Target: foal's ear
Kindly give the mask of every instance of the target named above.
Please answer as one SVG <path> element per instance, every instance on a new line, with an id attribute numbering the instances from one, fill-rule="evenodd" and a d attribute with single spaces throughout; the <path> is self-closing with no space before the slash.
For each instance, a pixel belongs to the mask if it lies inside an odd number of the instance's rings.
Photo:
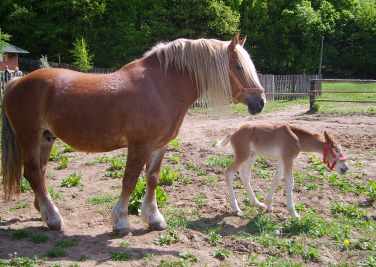
<path id="1" fill-rule="evenodd" d="M 239 32 L 237 32 L 234 36 L 228 48 L 230 52 L 234 51 L 236 46 L 239 42 Z"/>
<path id="2" fill-rule="evenodd" d="M 247 38 L 247 35 L 245 35 L 245 36 L 239 43 L 243 48 L 245 43 L 245 42 Z"/>
<path id="3" fill-rule="evenodd" d="M 324 132 L 324 136 L 326 140 L 327 140 L 329 144 L 333 144 L 333 141 L 330 135 L 325 131 Z"/>

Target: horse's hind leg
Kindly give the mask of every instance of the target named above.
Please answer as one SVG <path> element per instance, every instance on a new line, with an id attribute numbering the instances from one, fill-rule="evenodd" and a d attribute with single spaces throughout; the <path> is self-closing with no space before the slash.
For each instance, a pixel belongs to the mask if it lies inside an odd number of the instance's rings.
<path id="1" fill-rule="evenodd" d="M 29 182 L 35 194 L 35 198 L 34 205 L 37 210 L 41 212 L 42 219 L 44 220 L 51 229 L 57 230 L 61 230 L 63 226 L 63 221 L 61 216 L 57 208 L 53 204 L 51 200 L 50 196 L 48 192 L 45 180 L 45 174 L 49 158 L 54 141 L 54 138 L 49 140 L 44 138 L 32 147 L 27 146 L 27 147 L 21 145 L 23 148 L 23 155 L 25 168 L 24 169 L 24 173 L 25 177 Z"/>
<path id="2" fill-rule="evenodd" d="M 161 230 L 165 229 L 167 227 L 164 219 L 158 209 L 156 197 L 156 188 L 159 183 L 159 178 L 161 163 L 168 146 L 168 143 L 167 145 L 157 150 L 153 151 L 146 167 L 146 190 L 145 197 L 142 204 L 141 215 L 144 222 L 149 224 L 152 229 Z"/>
<path id="3" fill-rule="evenodd" d="M 127 234 L 131 230 L 131 226 L 128 219 L 128 204 L 131 194 L 136 186 L 138 181 L 138 178 L 141 172 L 143 167 L 146 163 L 150 156 L 151 152 L 151 148 L 144 146 L 138 147 L 129 145 L 128 149 L 128 153 L 127 162 L 125 170 L 124 175 L 122 186 L 122 191 L 120 197 L 118 201 L 112 210 L 112 218 L 113 228 L 114 232 L 122 234 Z"/>
<path id="4" fill-rule="evenodd" d="M 257 207 L 262 208 L 266 208 L 265 204 L 259 202 L 255 195 L 250 183 L 251 173 L 252 168 L 257 157 L 257 155 L 252 155 L 242 166 L 242 168 L 240 172 L 240 177 L 247 193 L 249 197 L 250 202 L 254 204 Z"/>

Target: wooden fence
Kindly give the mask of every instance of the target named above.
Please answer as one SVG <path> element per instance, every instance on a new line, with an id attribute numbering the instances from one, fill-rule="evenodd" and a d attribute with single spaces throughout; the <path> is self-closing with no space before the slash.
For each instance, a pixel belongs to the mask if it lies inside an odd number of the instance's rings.
<path id="1" fill-rule="evenodd" d="M 376 101 L 372 100 L 338 100 L 324 99 L 326 100 L 320 99 L 322 100 L 315 99 L 315 95 L 317 94 L 328 93 L 369 93 L 373 94 L 376 93 L 376 91 L 327 91 L 317 90 L 317 83 L 327 82 L 342 83 L 376 83 L 376 80 L 372 80 L 352 79 L 312 79 L 310 82 L 310 89 L 309 93 L 310 97 L 310 111 L 314 111 L 313 107 L 315 102 L 321 101 L 330 102 L 349 102 L 370 103 L 376 103 Z"/>
<path id="2" fill-rule="evenodd" d="M 318 79 L 322 78 L 322 75 L 282 75 L 258 74 L 261 84 L 264 88 L 267 101 L 290 99 L 303 98 L 309 96 L 310 86 L 310 79 Z M 205 108 L 212 107 L 211 103 L 202 99 L 198 99 L 190 108 Z M 315 90 L 321 90 L 321 84 L 315 84 Z"/>

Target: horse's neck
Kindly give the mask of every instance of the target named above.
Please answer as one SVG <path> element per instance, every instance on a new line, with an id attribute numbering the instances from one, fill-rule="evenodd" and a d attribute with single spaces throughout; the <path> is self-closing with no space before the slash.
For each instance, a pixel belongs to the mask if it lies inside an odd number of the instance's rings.
<path id="1" fill-rule="evenodd" d="M 321 138 L 320 134 L 315 133 L 301 132 L 295 132 L 299 139 L 302 153 L 303 152 L 313 152 L 321 154 L 323 154 L 325 147 L 325 141 Z"/>

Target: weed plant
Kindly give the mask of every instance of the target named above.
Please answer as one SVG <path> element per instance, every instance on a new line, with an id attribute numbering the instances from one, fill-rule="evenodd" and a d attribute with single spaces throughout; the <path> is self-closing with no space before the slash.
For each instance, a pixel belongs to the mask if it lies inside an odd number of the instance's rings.
<path id="1" fill-rule="evenodd" d="M 173 139 L 170 143 L 169 143 L 173 150 L 177 151 L 182 150 L 182 146 L 179 143 L 180 139 L 178 138 Z"/>
<path id="2" fill-rule="evenodd" d="M 68 187 L 68 188 L 76 186 L 82 187 L 85 186 L 81 183 L 82 175 L 78 175 L 75 173 L 71 174 L 70 174 L 68 178 L 62 180 L 61 185 L 61 187 Z"/>
<path id="3" fill-rule="evenodd" d="M 208 163 L 210 167 L 217 167 L 226 168 L 230 165 L 233 160 L 233 156 L 229 156 L 222 155 L 215 157 L 211 157 L 208 159 Z"/>
<path id="4" fill-rule="evenodd" d="M 25 229 L 20 229 L 12 233 L 12 238 L 16 240 L 22 239 L 25 238 L 32 236 L 32 234 L 29 230 Z"/>
<path id="5" fill-rule="evenodd" d="M 164 166 L 160 171 L 159 185 L 172 185 L 174 181 L 178 179 L 180 177 L 179 173 L 175 172 L 169 167 L 168 166 Z"/>

